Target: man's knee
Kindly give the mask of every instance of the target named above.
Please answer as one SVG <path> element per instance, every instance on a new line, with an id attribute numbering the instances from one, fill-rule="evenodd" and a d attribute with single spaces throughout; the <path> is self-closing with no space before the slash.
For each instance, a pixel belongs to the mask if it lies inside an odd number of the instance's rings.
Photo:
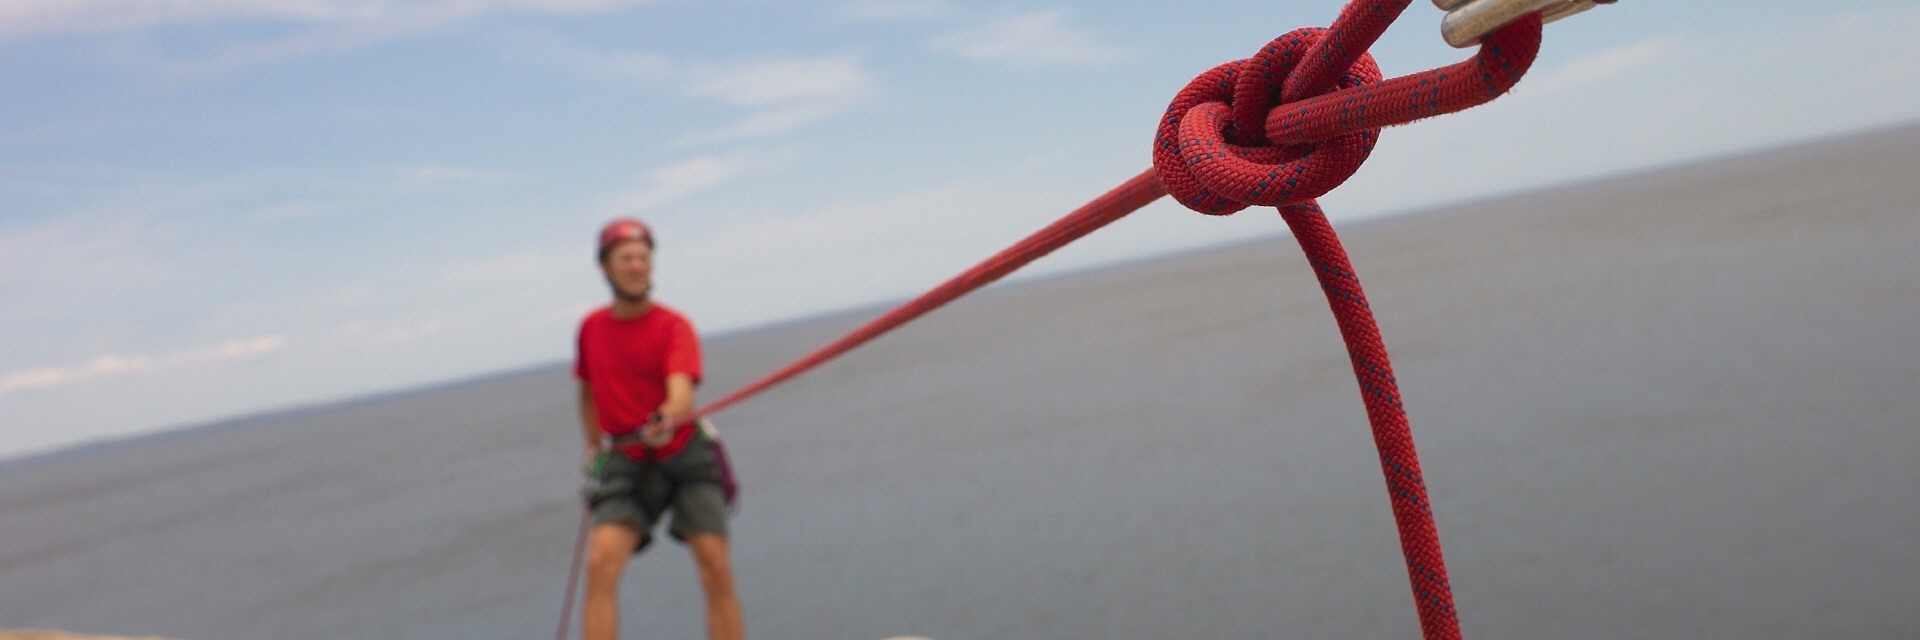
<path id="1" fill-rule="evenodd" d="M 591 533 L 587 563 L 587 569 L 591 577 L 602 579 L 618 577 L 628 562 L 642 535 L 638 530 L 630 525 L 619 523 L 609 523 L 596 526 Z"/>
<path id="2" fill-rule="evenodd" d="M 732 592 L 732 574 L 725 536 L 710 534 L 695 534 L 688 537 L 686 541 L 693 554 L 696 567 L 703 585 L 711 591 L 718 590 Z"/>

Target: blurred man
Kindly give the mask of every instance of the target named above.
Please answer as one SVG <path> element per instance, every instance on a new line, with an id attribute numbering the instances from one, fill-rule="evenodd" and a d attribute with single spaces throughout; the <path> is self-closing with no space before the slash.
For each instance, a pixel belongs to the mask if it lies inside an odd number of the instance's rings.
<path id="1" fill-rule="evenodd" d="M 575 373 L 580 382 L 579 405 L 589 469 L 598 483 L 588 498 L 593 523 L 587 547 L 587 586 L 582 612 L 583 640 L 614 640 L 618 633 L 618 587 L 628 559 L 652 543 L 652 530 L 666 512 L 673 512 L 668 532 L 691 550 L 707 602 L 707 623 L 711 640 L 739 640 L 743 635 L 743 618 L 733 582 L 727 543 L 727 496 L 723 486 L 723 464 L 710 433 L 693 424 L 681 424 L 694 407 L 694 388 L 702 378 L 699 343 L 689 320 L 650 298 L 654 243 L 650 230 L 638 220 L 622 218 L 608 223 L 599 234 L 599 263 L 612 292 L 612 303 L 589 314 L 580 325 Z"/>

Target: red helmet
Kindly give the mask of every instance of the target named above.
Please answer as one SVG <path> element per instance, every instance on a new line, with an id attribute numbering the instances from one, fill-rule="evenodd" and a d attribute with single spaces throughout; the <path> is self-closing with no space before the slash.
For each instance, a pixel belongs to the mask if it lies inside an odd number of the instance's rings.
<path id="1" fill-rule="evenodd" d="M 603 261 L 611 249 L 623 241 L 636 240 L 646 243 L 651 248 L 654 243 L 649 228 L 639 220 L 632 218 L 617 218 L 607 223 L 600 232 L 598 254 Z"/>

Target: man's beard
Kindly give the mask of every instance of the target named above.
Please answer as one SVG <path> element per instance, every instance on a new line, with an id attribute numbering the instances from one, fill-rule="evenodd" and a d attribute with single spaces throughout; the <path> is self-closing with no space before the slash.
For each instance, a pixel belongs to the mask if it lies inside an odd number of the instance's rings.
<path id="1" fill-rule="evenodd" d="M 650 282 L 645 285 L 637 292 L 630 292 L 624 289 L 609 279 L 609 284 L 615 298 L 620 301 L 629 303 L 646 302 L 650 294 L 651 286 Z"/>

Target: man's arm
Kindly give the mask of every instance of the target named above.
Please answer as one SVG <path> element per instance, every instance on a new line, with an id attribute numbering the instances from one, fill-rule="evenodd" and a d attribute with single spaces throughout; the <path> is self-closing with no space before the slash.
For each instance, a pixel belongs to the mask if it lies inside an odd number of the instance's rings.
<path id="1" fill-rule="evenodd" d="M 655 420 L 642 427 L 643 443 L 656 447 L 664 446 L 669 442 L 676 426 L 693 412 L 693 396 L 694 380 L 689 374 L 669 374 L 666 380 L 666 398 L 655 412 Z"/>
<path id="2" fill-rule="evenodd" d="M 676 425 L 692 413 L 694 406 L 694 392 L 695 384 L 691 375 L 683 373 L 673 373 L 666 377 L 666 398 L 658 410 L 663 426 Z"/>
<path id="3" fill-rule="evenodd" d="M 603 436 L 598 424 L 597 413 L 594 407 L 591 389 L 586 383 L 582 382 L 579 386 L 579 413 L 586 445 L 586 455 L 589 461 L 604 449 Z"/>

